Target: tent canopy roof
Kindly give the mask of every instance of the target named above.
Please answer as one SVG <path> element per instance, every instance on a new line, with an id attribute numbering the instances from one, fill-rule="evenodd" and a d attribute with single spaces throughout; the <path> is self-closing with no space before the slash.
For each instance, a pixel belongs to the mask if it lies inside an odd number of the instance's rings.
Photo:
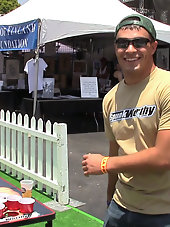
<path id="1" fill-rule="evenodd" d="M 78 0 L 74 0 L 70 1 L 66 0 L 59 1 L 59 0 L 30 0 L 24 4 L 11 12 L 1 17 L 0 18 L 0 25 L 9 25 L 21 23 L 35 19 L 40 19 L 42 24 L 41 28 L 40 39 L 40 44 L 44 44 L 52 41 L 64 39 L 70 37 L 99 33 L 113 33 L 116 26 L 122 18 L 130 14 L 135 13 L 132 9 L 126 6 L 117 0 L 104 0 L 106 1 L 90 0 L 82 1 Z M 156 21 L 152 20 L 156 29 L 157 33 L 157 38 L 162 41 L 170 43 L 170 26 Z"/>

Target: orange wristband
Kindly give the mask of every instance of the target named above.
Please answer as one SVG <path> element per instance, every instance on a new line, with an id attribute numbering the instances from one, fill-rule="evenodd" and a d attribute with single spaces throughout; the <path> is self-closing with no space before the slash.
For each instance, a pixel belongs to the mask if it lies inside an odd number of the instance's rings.
<path id="1" fill-rule="evenodd" d="M 107 162 L 109 158 L 108 156 L 107 156 L 103 158 L 101 162 L 101 169 L 102 173 L 107 173 Z"/>

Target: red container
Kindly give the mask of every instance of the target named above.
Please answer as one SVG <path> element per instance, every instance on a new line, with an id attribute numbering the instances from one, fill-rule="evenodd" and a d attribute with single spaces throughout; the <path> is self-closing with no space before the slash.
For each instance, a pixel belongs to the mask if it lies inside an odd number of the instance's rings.
<path id="1" fill-rule="evenodd" d="M 5 206 L 5 205 L 1 203 L 0 206 L 0 218 L 3 218 L 3 214 Z"/>
<path id="2" fill-rule="evenodd" d="M 26 213 L 32 213 L 33 212 L 34 202 L 35 204 L 35 199 L 31 198 L 23 198 L 19 200 L 20 208 L 20 212 L 25 214 Z"/>
<path id="3" fill-rule="evenodd" d="M 11 195 L 7 197 L 7 201 L 6 205 L 9 211 L 10 210 L 19 210 L 20 207 L 19 200 L 23 197 L 15 195 Z"/>

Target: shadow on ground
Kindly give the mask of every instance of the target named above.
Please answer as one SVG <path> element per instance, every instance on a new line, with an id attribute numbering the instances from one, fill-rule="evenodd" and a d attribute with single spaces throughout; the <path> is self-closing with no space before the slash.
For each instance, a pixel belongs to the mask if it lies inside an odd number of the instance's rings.
<path id="1" fill-rule="evenodd" d="M 82 159 L 82 155 L 86 153 L 100 153 L 104 155 L 108 155 L 109 148 L 109 144 L 104 132 L 98 132 L 96 133 L 92 133 L 72 134 L 68 134 L 68 141 L 69 163 L 69 170 L 70 192 L 70 197 L 76 200 L 86 203 L 86 204 L 78 208 L 84 211 L 102 220 L 103 220 L 106 212 L 106 199 L 107 179 L 107 175 L 84 177 L 81 164 Z"/>

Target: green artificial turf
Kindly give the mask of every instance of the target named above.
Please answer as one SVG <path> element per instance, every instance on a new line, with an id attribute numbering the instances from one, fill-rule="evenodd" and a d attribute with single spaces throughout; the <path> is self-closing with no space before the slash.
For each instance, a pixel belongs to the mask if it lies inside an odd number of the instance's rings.
<path id="1" fill-rule="evenodd" d="M 71 207 L 72 208 L 68 210 L 63 212 L 56 212 L 56 217 L 54 221 L 53 219 L 53 227 L 102 227 L 103 225 L 103 221 L 99 219 L 98 219 L 91 215 L 82 211 L 77 208 Z M 52 199 L 38 191 L 34 190 L 33 190 L 32 194 L 34 198 L 35 198 L 41 202 L 44 203 L 52 200 Z M 8 175 L 0 171 L 0 177 L 4 179 L 19 188 L 20 188 L 20 184 L 19 181 Z M 40 223 L 29 225 L 25 225 L 27 226 L 34 227 L 41 227 L 45 226 L 45 223 L 42 222 Z"/>

